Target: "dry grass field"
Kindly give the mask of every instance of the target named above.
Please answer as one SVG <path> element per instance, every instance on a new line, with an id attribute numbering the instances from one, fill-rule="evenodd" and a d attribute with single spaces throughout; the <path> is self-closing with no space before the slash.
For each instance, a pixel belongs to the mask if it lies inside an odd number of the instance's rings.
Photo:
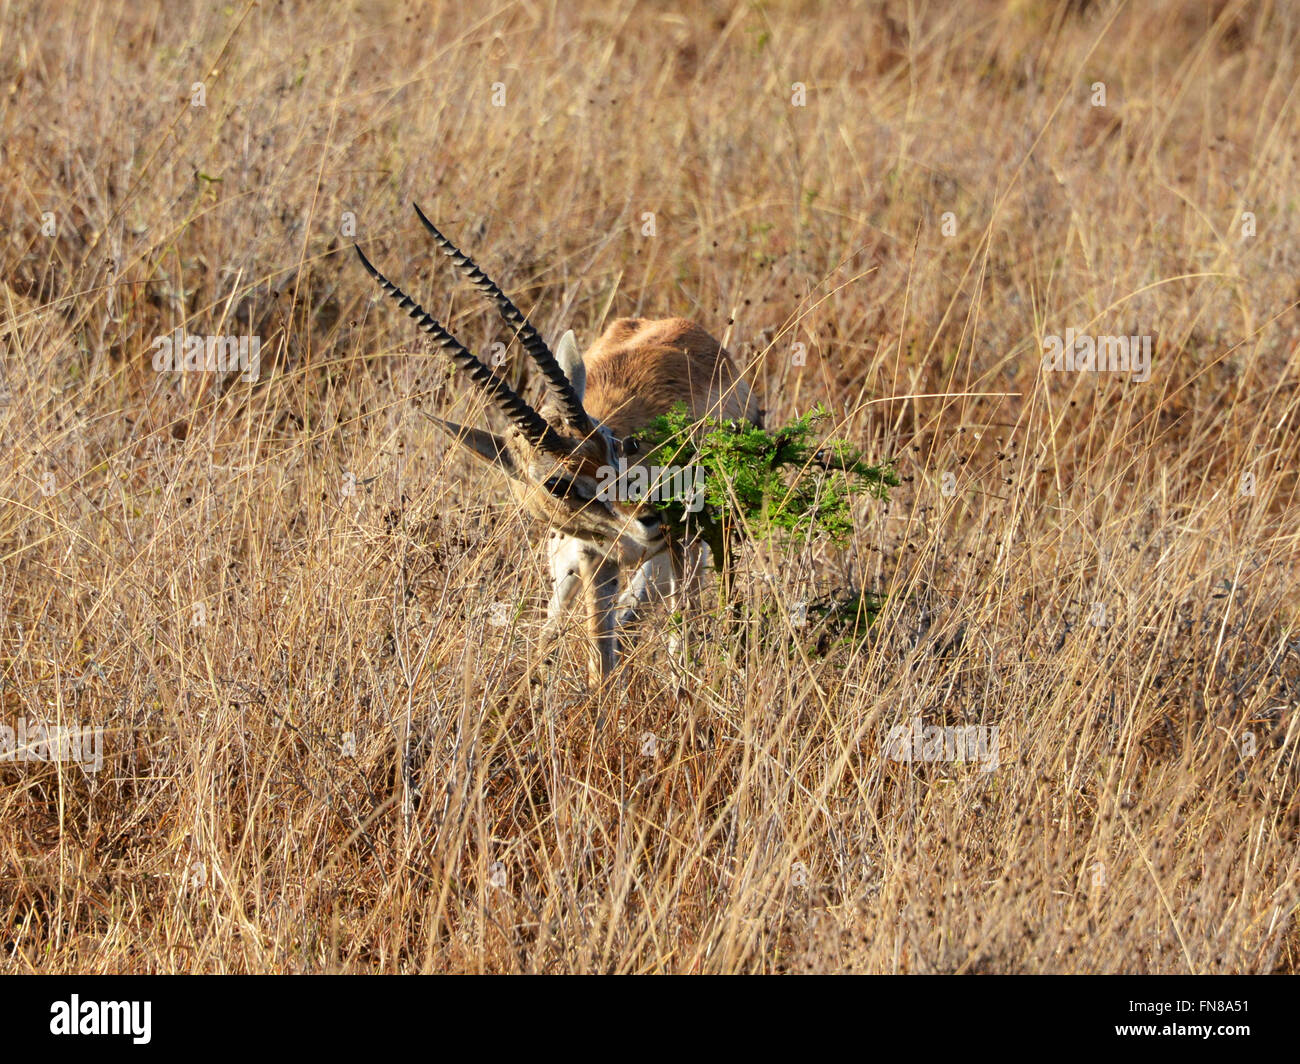
<path id="1" fill-rule="evenodd" d="M 501 3 L 14 3 L 0 3 L 0 710 L 0 972 L 472 972 L 1275 973 L 1300 968 L 1300 9 L 1280 1 L 704 2 L 673 14 L 658 4 L 507 0 Z M 416 200 L 554 339 L 571 326 L 585 346 L 616 316 L 688 316 L 725 341 L 777 425 L 823 401 L 835 414 L 829 429 L 903 477 L 888 503 L 860 501 L 851 540 L 747 546 L 727 609 L 711 594 L 683 621 L 688 651 L 670 655 L 667 608 L 643 618 L 622 678 L 595 689 L 578 619 L 543 668 L 537 642 L 549 587 L 538 528 L 493 475 L 457 452 L 420 411 L 487 426 L 481 403 L 358 267 L 353 240 L 486 359 L 506 343 L 501 373 L 534 398 L 541 383 L 497 316 L 434 249 L 409 207 Z M 259 338 L 258 373 L 155 370 L 158 341 L 176 334 Z M 1042 353 L 1065 334 L 1150 338 L 1148 372 L 1049 368 Z M 997 759 L 898 758 L 891 728 L 989 728 Z M 100 730 L 102 764 L 53 757 L 29 738 L 38 726 Z M 870 628 L 822 627 L 818 604 L 867 592 L 885 599 Z"/>

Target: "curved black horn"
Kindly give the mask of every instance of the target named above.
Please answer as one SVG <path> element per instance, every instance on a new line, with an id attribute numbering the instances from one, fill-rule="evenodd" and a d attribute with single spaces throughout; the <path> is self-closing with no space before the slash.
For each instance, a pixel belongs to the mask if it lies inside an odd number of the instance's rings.
<path id="1" fill-rule="evenodd" d="M 466 276 L 469 281 L 495 303 L 501 316 L 516 332 L 527 353 L 540 370 L 563 407 L 566 420 L 576 429 L 584 433 L 592 432 L 593 424 L 571 383 L 548 346 L 521 311 L 472 259 L 461 251 L 431 222 L 418 205 L 412 203 L 420 220 L 444 252 Z"/>
<path id="2" fill-rule="evenodd" d="M 459 368 L 466 372 L 471 381 L 490 397 L 532 443 L 556 455 L 567 456 L 570 450 L 544 419 L 503 381 L 495 375 L 414 300 L 384 276 L 366 257 L 355 243 L 354 247 L 366 271 L 377 281 L 384 292 L 394 298 L 402 309 L 406 310 L 423 331 L 431 335 Z"/>

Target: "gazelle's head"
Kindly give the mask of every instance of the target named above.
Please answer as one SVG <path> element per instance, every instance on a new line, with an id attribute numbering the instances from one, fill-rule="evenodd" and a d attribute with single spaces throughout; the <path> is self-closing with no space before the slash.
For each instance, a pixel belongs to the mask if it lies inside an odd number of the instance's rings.
<path id="1" fill-rule="evenodd" d="M 479 290 L 492 299 L 505 322 L 513 329 L 547 384 L 547 397 L 535 410 L 404 292 L 381 274 L 357 247 L 362 264 L 388 294 L 439 344 L 466 378 L 510 421 L 510 427 L 504 436 L 436 418 L 431 419 L 478 458 L 507 474 L 514 494 L 529 511 L 559 531 L 611 547 L 624 564 L 631 565 L 661 553 L 668 545 L 666 529 L 655 510 L 640 500 L 622 500 L 613 476 L 621 461 L 634 462 L 631 448 L 588 414 L 583 402 L 586 383 L 585 365 L 572 331 L 566 332 L 554 354 L 523 314 L 468 256 L 459 251 L 415 205 L 416 213 L 444 252 Z"/>

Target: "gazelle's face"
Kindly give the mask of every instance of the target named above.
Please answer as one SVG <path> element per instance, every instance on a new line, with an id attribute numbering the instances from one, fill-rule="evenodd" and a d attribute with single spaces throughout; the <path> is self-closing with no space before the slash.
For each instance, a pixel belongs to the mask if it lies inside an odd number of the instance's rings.
<path id="1" fill-rule="evenodd" d="M 558 531 L 613 548 L 622 564 L 633 566 L 668 549 L 667 530 L 655 509 L 647 503 L 630 497 L 618 473 L 638 461 L 636 443 L 617 439 L 606 427 L 598 423 L 585 435 L 576 434 L 556 402 L 547 400 L 537 412 L 564 446 L 551 450 L 540 448 L 521 431 L 513 428 L 505 437 L 439 420 L 439 424 L 476 456 L 489 462 L 509 477 L 514 495 L 531 514 Z M 585 390 L 585 370 L 572 333 L 566 333 L 555 354 L 580 401 Z"/>
<path id="2" fill-rule="evenodd" d="M 615 548 L 622 564 L 633 566 L 668 549 L 665 526 L 654 508 L 643 502 L 627 499 L 618 478 L 619 460 L 634 461 L 605 428 L 600 427 L 586 439 L 573 439 L 573 454 L 565 460 L 529 447 L 524 439 L 513 433 L 507 445 L 515 459 L 511 482 L 516 496 L 534 516 L 561 532 Z"/>
<path id="3" fill-rule="evenodd" d="M 493 464 L 510 478 L 515 494 L 530 511 L 557 530 L 611 547 L 625 566 L 656 556 L 668 547 L 665 526 L 648 504 L 627 497 L 625 483 L 619 480 L 620 458 L 628 458 L 624 445 L 589 415 L 583 404 L 587 373 L 572 330 L 566 333 L 554 354 L 502 290 L 434 226 L 416 205 L 416 213 L 442 249 L 474 286 L 491 298 L 547 384 L 548 399 L 538 411 L 520 397 L 409 296 L 389 280 L 356 248 L 363 266 L 388 294 L 441 346 L 461 372 L 513 423 L 507 436 L 431 418 L 476 456 Z"/>

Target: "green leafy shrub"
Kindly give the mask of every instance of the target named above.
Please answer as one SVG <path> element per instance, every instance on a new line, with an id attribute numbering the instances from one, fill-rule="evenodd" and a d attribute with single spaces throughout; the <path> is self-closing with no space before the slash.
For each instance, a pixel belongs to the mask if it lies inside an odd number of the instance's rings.
<path id="1" fill-rule="evenodd" d="M 720 422 L 711 418 L 695 420 L 682 402 L 637 433 L 649 454 L 643 461 L 650 466 L 698 467 L 703 470 L 703 508 L 688 514 L 686 500 L 676 499 L 654 503 L 675 534 L 698 533 L 710 546 L 715 566 L 725 574 L 732 541 L 738 536 L 790 538 L 821 534 L 840 541 L 852 531 L 851 496 L 863 493 L 886 500 L 889 488 L 900 483 L 891 463 L 868 464 L 857 449 L 845 441 L 816 442 L 818 424 L 829 415 L 821 404 L 776 430 L 763 429 L 746 422 Z"/>

